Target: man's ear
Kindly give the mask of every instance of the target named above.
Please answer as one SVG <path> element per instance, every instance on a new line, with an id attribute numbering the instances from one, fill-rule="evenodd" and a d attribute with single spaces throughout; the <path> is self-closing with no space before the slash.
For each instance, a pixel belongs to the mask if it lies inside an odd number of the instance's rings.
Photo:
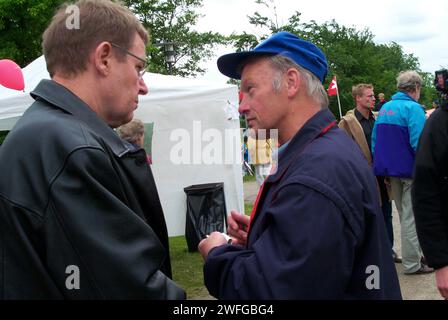
<path id="1" fill-rule="evenodd" d="M 288 92 L 288 97 L 292 97 L 296 96 L 299 91 L 299 90 L 301 83 L 301 79 L 300 74 L 298 70 L 294 68 L 290 68 L 286 73 L 287 88 Z"/>
<path id="2" fill-rule="evenodd" d="M 110 43 L 108 42 L 101 42 L 96 48 L 93 53 L 93 55 L 94 65 L 97 71 L 102 75 L 106 75 L 110 73 L 111 63 L 113 53 L 112 52 L 112 47 Z"/>

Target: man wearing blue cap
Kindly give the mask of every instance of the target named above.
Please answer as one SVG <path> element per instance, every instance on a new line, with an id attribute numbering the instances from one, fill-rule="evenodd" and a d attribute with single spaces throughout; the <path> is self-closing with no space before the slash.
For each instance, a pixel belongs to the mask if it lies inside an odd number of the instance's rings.
<path id="1" fill-rule="evenodd" d="M 327 73 L 326 57 L 315 45 L 286 32 L 280 32 L 267 39 L 251 51 L 224 55 L 218 59 L 218 68 L 224 75 L 241 80 L 241 89 L 244 94 L 239 110 L 245 116 L 250 129 L 278 129 L 279 150 L 277 171 L 269 176 L 260 190 L 250 219 L 234 211 L 229 218 L 229 234 L 233 237 L 232 244 L 228 244 L 224 236 L 216 231 L 199 244 L 199 250 L 205 259 L 204 272 L 205 284 L 212 295 L 220 299 L 401 299 L 398 279 L 390 253 L 385 226 L 379 206 L 374 176 L 356 144 L 337 126 L 334 116 L 328 109 L 328 98 L 322 84 Z"/>

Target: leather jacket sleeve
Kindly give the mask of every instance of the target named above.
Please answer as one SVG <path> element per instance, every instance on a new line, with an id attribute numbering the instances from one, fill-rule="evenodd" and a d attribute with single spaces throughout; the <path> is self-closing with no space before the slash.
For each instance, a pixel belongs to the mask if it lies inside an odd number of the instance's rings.
<path id="1" fill-rule="evenodd" d="M 448 148 L 446 143 L 448 139 L 448 129 L 446 124 L 448 119 L 448 111 L 444 110 L 438 110 L 431 115 L 426 124 L 420 139 L 418 146 L 414 170 L 414 177 L 412 194 L 412 198 L 416 227 L 419 240 L 424 254 L 430 266 L 438 269 L 448 265 L 448 203 L 446 199 L 448 188 Z"/>
<path id="2" fill-rule="evenodd" d="M 75 150 L 68 158 L 63 167 L 53 179 L 45 215 L 42 233 L 46 247 L 44 251 L 48 262 L 49 273 L 65 297 L 72 299 L 185 299 L 185 292 L 159 269 L 167 254 L 156 234 L 146 222 L 126 205 L 126 197 L 114 168 L 104 151 L 99 148 L 88 147 Z"/>

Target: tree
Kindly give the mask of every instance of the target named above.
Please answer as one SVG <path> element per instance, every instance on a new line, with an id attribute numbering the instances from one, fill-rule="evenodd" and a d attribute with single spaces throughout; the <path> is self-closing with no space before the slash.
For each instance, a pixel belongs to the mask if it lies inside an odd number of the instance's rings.
<path id="1" fill-rule="evenodd" d="M 218 33 L 206 32 L 201 33 L 191 29 L 197 22 L 200 15 L 193 10 L 202 5 L 202 0 L 126 0 L 124 2 L 139 18 L 142 23 L 149 32 L 151 39 L 148 49 L 150 60 L 149 70 L 153 72 L 165 74 L 169 73 L 182 76 L 194 76 L 198 74 L 202 74 L 206 71 L 200 67 L 199 62 L 207 60 L 213 56 L 213 49 L 215 45 L 226 43 L 226 38 Z M 164 48 L 163 43 L 169 43 L 174 44 L 174 59 L 171 70 L 165 61 Z"/>
<path id="2" fill-rule="evenodd" d="M 64 2 L 64 0 L 43 0 L 39 1 L 33 0 L 0 0 L 0 58 L 8 58 L 15 61 L 19 66 L 24 67 L 42 54 L 41 41 L 42 43 L 42 34 L 49 23 L 58 6 Z"/>
<path id="3" fill-rule="evenodd" d="M 185 76 L 192 76 L 206 72 L 199 67 L 199 63 L 212 57 L 213 53 L 212 49 L 217 44 L 226 43 L 226 38 L 218 33 L 206 32 L 201 33 L 191 29 L 197 22 L 199 15 L 193 11 L 202 5 L 202 0 L 125 0 L 124 2 L 140 19 L 151 35 L 151 42 L 148 46 L 148 51 L 151 57 L 149 71 L 165 74 L 169 73 L 161 43 L 169 42 L 175 44 L 173 68 L 170 73 Z M 31 62 L 42 54 L 41 44 L 43 32 L 49 23 L 56 10 L 65 0 L 0 0 L 0 58 L 10 58 L 23 67 Z"/>
<path id="4" fill-rule="evenodd" d="M 427 109 L 431 109 L 433 107 L 432 104 L 434 100 L 439 100 L 440 98 L 440 94 L 436 91 L 433 83 L 434 79 L 434 74 L 428 73 L 421 73 L 421 75 L 423 79 L 423 86 L 421 92 L 421 96 L 419 102 L 424 105 Z"/>
<path id="5" fill-rule="evenodd" d="M 354 108 L 354 102 L 351 93 L 352 86 L 361 83 L 369 83 L 373 84 L 377 93 L 382 92 L 389 98 L 396 92 L 396 77 L 401 70 L 413 70 L 420 71 L 418 59 L 414 56 L 404 54 L 401 47 L 396 43 L 381 45 L 373 43 L 374 35 L 367 29 L 359 31 L 352 27 L 341 26 L 333 19 L 331 22 L 326 22 L 320 25 L 313 21 L 301 24 L 300 29 L 295 31 L 298 35 L 318 45 L 323 51 L 327 58 L 329 65 L 329 76 L 337 75 L 342 110 L 343 114 L 350 109 Z M 337 99 L 330 98 L 330 108 L 336 115 L 337 105 Z"/>
<path id="6" fill-rule="evenodd" d="M 434 89 L 427 79 L 428 75 L 420 71 L 418 58 L 411 54 L 404 54 L 401 46 L 394 42 L 387 44 L 377 44 L 373 42 L 374 36 L 368 29 L 358 30 L 353 27 L 348 27 L 340 25 L 334 20 L 320 24 L 315 21 L 304 23 L 300 21 L 301 12 L 295 11 L 284 24 L 280 24 L 276 9 L 274 0 L 255 0 L 256 3 L 267 8 L 265 16 L 258 11 L 248 18 L 251 23 L 264 33 L 258 37 L 248 34 L 232 35 L 231 42 L 238 51 L 250 49 L 254 47 L 261 41 L 274 33 L 281 31 L 288 31 L 317 45 L 326 55 L 329 67 L 329 73 L 325 85 L 327 87 L 334 74 L 337 76 L 341 105 L 343 114 L 350 109 L 354 108 L 354 103 L 351 93 L 352 86 L 361 83 L 369 83 L 373 84 L 377 93 L 382 92 L 389 98 L 396 90 L 396 78 L 399 72 L 405 70 L 414 70 L 419 71 L 428 86 L 423 87 L 421 103 L 425 104 L 432 100 L 435 93 Z M 339 115 L 336 96 L 330 99 L 330 108 L 335 115 Z"/>
<path id="7" fill-rule="evenodd" d="M 260 41 L 255 35 L 246 33 L 247 32 L 242 32 L 244 33 L 238 34 L 232 33 L 228 38 L 230 43 L 234 46 L 237 52 L 246 51 L 253 49 L 259 42 Z"/>

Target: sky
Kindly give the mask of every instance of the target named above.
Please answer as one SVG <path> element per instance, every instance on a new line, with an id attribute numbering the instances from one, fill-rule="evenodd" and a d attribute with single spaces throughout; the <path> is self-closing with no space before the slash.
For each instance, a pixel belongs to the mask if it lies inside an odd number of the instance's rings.
<path id="1" fill-rule="evenodd" d="M 286 23 L 289 17 L 296 11 L 301 12 L 301 22 L 308 22 L 314 19 L 319 25 L 333 19 L 340 25 L 348 27 L 354 27 L 358 30 L 369 29 L 374 36 L 375 43 L 384 44 L 395 42 L 402 46 L 404 53 L 413 54 L 419 59 L 421 70 L 432 73 L 442 67 L 448 68 L 448 31 L 446 27 L 448 19 L 448 0 L 377 0 L 373 1 L 347 0 L 275 0 L 279 25 Z M 203 0 L 203 7 L 196 11 L 204 16 L 199 19 L 196 27 L 197 31 L 214 31 L 228 36 L 233 32 L 238 33 L 245 32 L 261 35 L 267 32 L 249 24 L 247 16 L 257 11 L 268 16 L 273 16 L 272 11 L 261 5 L 257 5 L 254 0 Z M 223 54 L 234 52 L 231 48 L 221 46 L 216 48 L 216 56 L 201 66 L 208 69 L 203 78 L 209 81 L 224 83 L 229 79 L 219 73 L 216 66 L 216 59 Z"/>

